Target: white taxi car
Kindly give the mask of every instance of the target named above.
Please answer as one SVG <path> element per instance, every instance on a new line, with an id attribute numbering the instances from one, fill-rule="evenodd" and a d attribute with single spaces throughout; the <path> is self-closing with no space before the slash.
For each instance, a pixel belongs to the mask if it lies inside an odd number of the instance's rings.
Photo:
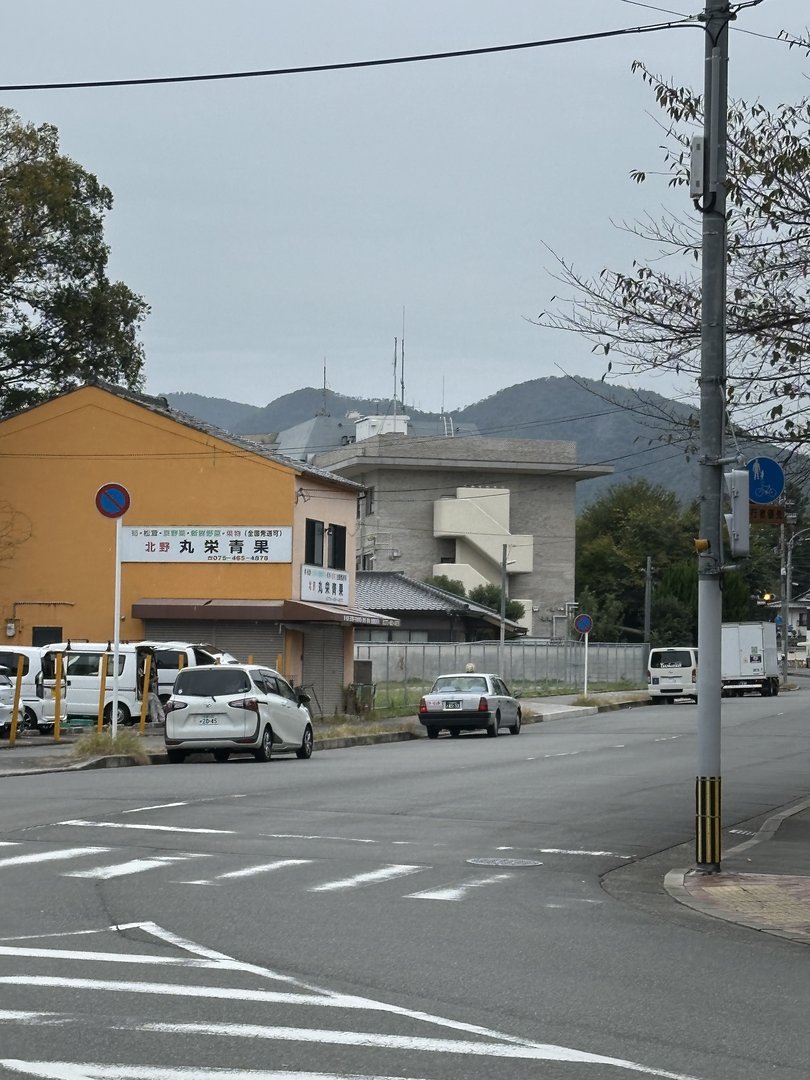
<path id="1" fill-rule="evenodd" d="M 520 703 L 497 674 L 464 672 L 439 676 L 429 692 L 421 698 L 419 705 L 419 721 L 426 729 L 428 738 L 435 739 L 443 729 L 448 730 L 451 736 L 456 737 L 463 731 L 485 730 L 488 736 L 496 737 L 501 727 L 507 727 L 510 733 L 517 735 L 521 729 L 522 716 Z"/>
<path id="2" fill-rule="evenodd" d="M 304 760 L 312 755 L 314 738 L 311 717 L 307 707 L 309 696 L 296 692 L 278 671 L 258 665 L 232 664 L 215 664 L 182 669 L 177 674 L 171 695 L 165 705 L 165 723 L 164 740 L 169 762 L 182 762 L 189 753 L 211 752 L 217 761 L 224 762 L 234 753 L 251 753 L 257 760 L 267 762 L 276 751 L 291 751 Z"/>

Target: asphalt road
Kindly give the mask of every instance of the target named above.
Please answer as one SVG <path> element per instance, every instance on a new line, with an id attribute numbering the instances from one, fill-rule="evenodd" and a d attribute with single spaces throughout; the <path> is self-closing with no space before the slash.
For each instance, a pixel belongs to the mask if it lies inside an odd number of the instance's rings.
<path id="1" fill-rule="evenodd" d="M 689 861 L 693 829 L 696 709 L 684 702 L 524 727 L 521 736 L 470 736 L 319 752 L 309 761 L 277 758 L 264 766 L 249 760 L 33 776 L 2 781 L 0 979 L 0 1077 L 38 1076 L 66 1080 L 326 1080 L 355 1078 L 621 1080 L 634 1075 L 711 1080 L 804 1080 L 810 1071 L 806 947 L 708 919 L 673 902 L 660 885 L 666 870 Z M 809 689 L 771 699 L 730 699 L 723 704 L 724 818 L 730 842 L 762 815 L 810 791 Z"/>

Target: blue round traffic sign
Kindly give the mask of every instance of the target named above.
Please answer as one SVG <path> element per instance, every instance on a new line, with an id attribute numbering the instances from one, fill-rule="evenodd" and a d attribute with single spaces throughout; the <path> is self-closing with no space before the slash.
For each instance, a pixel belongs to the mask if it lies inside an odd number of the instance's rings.
<path id="1" fill-rule="evenodd" d="M 130 496 L 128 491 L 123 485 L 116 483 L 107 483 L 98 489 L 95 498 L 95 505 L 102 515 L 109 518 L 117 518 L 123 516 L 130 507 Z"/>
<path id="2" fill-rule="evenodd" d="M 581 613 L 576 616 L 574 622 L 574 626 L 578 633 L 585 634 L 589 633 L 593 627 L 593 619 L 589 614 Z"/>
<path id="3" fill-rule="evenodd" d="M 784 471 L 780 463 L 770 457 L 757 457 L 748 462 L 746 467 L 749 474 L 749 500 L 756 504 L 765 505 L 773 502 L 781 496 L 785 487 L 785 480 Z"/>

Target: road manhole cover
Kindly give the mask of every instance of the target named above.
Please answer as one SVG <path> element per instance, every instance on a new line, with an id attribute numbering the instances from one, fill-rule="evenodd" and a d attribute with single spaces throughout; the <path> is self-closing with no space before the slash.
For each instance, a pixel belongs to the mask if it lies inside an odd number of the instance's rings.
<path id="1" fill-rule="evenodd" d="M 513 867 L 528 866 L 540 866 L 544 864 L 540 861 L 512 858 L 500 858 L 496 857 L 490 858 L 485 857 L 481 858 L 473 858 L 467 860 L 468 864 L 490 866 Z"/>

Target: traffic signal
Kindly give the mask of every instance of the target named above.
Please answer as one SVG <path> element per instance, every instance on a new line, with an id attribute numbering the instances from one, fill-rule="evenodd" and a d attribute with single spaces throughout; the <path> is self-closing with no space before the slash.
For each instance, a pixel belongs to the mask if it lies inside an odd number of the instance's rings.
<path id="1" fill-rule="evenodd" d="M 724 474 L 724 479 L 731 506 L 731 512 L 724 515 L 729 535 L 729 553 L 733 559 L 750 555 L 749 492 L 749 474 L 747 469 L 734 469 Z"/>

